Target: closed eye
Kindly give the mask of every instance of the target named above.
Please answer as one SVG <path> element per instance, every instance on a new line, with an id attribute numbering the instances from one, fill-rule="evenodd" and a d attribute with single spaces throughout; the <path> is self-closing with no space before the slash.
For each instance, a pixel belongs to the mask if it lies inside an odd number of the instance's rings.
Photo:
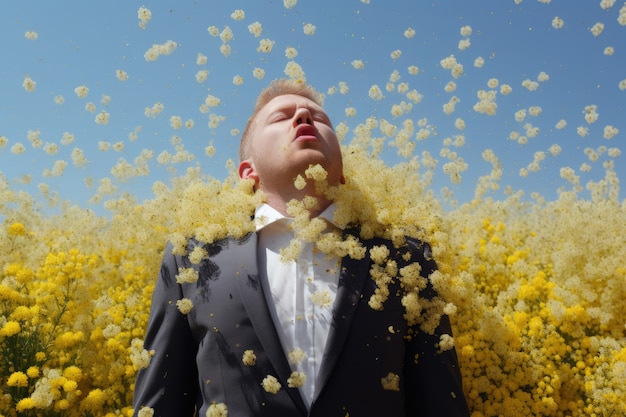
<path id="1" fill-rule="evenodd" d="M 282 112 L 276 112 L 271 115 L 270 115 L 269 119 L 268 119 L 270 123 L 273 123 L 283 121 L 289 119 L 288 115 Z"/>
<path id="2" fill-rule="evenodd" d="M 331 124 L 330 120 L 328 117 L 325 113 L 316 113 L 313 115 L 313 119 L 316 121 L 330 126 Z"/>

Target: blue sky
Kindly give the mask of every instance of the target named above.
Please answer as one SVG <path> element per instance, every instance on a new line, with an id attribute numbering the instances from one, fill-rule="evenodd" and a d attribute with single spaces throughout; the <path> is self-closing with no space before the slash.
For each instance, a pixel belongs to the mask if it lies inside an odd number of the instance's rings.
<path id="1" fill-rule="evenodd" d="M 232 130 L 242 130 L 258 93 L 270 80 L 283 76 L 288 61 L 295 61 L 305 72 L 306 80 L 322 92 L 345 82 L 350 91 L 326 96 L 326 107 L 334 123 L 354 128 L 371 116 L 385 119 L 401 127 L 404 120 L 426 120 L 432 136 L 416 142 L 416 155 L 428 151 L 439 160 L 432 189 L 451 188 L 461 203 L 472 198 L 477 178 L 490 172 L 492 166 L 480 157 L 484 149 L 492 149 L 502 163 L 504 173 L 501 185 L 554 199 L 558 188 L 572 186 L 558 174 L 562 167 L 571 167 L 583 183 L 604 177 L 603 161 L 612 160 L 619 178 L 626 178 L 623 157 L 613 150 L 624 148 L 626 90 L 618 88 L 626 76 L 626 28 L 617 20 L 624 2 L 602 9 L 600 1 L 539 1 L 535 0 L 421 1 L 300 0 L 289 10 L 281 0 L 215 1 L 60 1 L 3 2 L 0 11 L 0 57 L 0 133 L 6 144 L 0 150 L 0 171 L 15 190 L 23 190 L 40 199 L 37 183 L 46 183 L 63 198 L 86 207 L 101 178 L 114 178 L 109 170 L 122 158 L 131 163 L 145 149 L 155 154 L 148 164 L 151 175 L 115 183 L 121 191 L 129 191 L 142 199 L 151 197 L 150 186 L 156 180 L 169 181 L 171 170 L 156 161 L 162 151 L 177 152 L 171 139 L 174 134 L 196 160 L 168 166 L 182 173 L 187 166 L 200 166 L 205 173 L 224 179 L 227 159 L 235 159 L 239 138 Z M 497 113 L 490 116 L 473 110 L 479 90 L 490 90 L 487 80 L 498 79 Z M 460 184 L 451 183 L 442 166 L 449 160 L 440 154 L 443 147 L 455 152 L 469 165 Z M 390 112 L 392 105 L 411 101 L 397 89 L 401 82 L 424 97 L 406 113 L 396 118 Z M 143 56 L 150 46 L 174 40 L 177 49 L 149 63 Z M 209 26 L 232 29 L 229 57 L 219 51 L 223 41 L 206 31 Z M 463 65 L 463 74 L 456 80 L 440 61 L 452 55 Z M 527 122 L 540 131 L 524 145 L 509 138 L 512 131 L 524 135 Z M 546 152 L 538 171 L 520 177 L 520 169 L 528 168 L 539 152 Z M 73 166 L 71 155 L 73 148 L 81 148 L 89 162 L 85 167 Z M 174 129 L 170 124 L 171 115 L 194 121 L 193 129 Z M 59 159 L 69 163 L 60 177 L 43 176 Z M 220 105 L 203 114 L 200 108 L 208 94 L 220 98 Z M 143 5 L 153 13 L 144 30 L 139 25 L 138 10 Z M 145 109 L 160 101 L 164 110 L 154 118 L 145 116 Z M 597 106 L 598 120 L 590 123 L 583 117 L 587 106 Z M 460 99 L 453 113 L 445 114 L 442 107 L 453 95 Z M 271 53 L 257 52 L 261 38 L 275 41 Z M 376 84 L 385 92 L 383 100 L 372 100 L 367 92 Z M 403 160 L 392 147 L 383 154 L 390 165 Z M 517 111 L 541 108 L 540 114 L 517 121 Z M 252 35 L 247 26 L 260 21 L 263 30 L 259 38 Z M 446 140 L 463 134 L 463 146 L 446 146 Z M 89 88 L 88 96 L 80 99 L 73 90 L 82 84 Z M 106 126 L 93 121 L 102 110 L 110 115 Z M 37 85 L 30 93 L 22 85 L 28 75 Z M 38 132 L 41 146 L 32 146 L 28 132 Z M 223 118 L 218 127 L 209 127 L 209 114 Z M 195 73 L 208 69 L 207 80 L 198 84 Z M 62 142 L 64 131 L 74 135 L 74 142 L 65 146 Z M 612 126 L 620 132 L 607 140 L 604 127 Z M 216 147 L 215 157 L 206 157 L 204 150 L 209 143 Z M 299 54 L 291 60 L 284 55 L 287 47 L 294 47 Z M 605 29 L 595 37 L 590 28 L 600 21 Z M 307 36 L 302 27 L 308 23 L 316 26 L 315 33 Z M 395 91 L 384 90 L 396 70 Z M 244 10 L 245 18 L 237 21 L 230 16 L 236 10 Z M 538 83 L 535 92 L 523 86 L 525 79 Z M 547 152 L 556 143 L 563 149 L 556 157 Z M 253 76 L 254 68 L 262 68 L 266 75 L 260 80 Z M 58 152 L 50 156 L 44 145 L 57 144 Z M 559 30 L 551 24 L 557 15 L 565 23 Z M 129 80 L 118 81 L 116 70 L 126 71 Z M 511 94 L 499 93 L 502 83 L 512 86 Z M 455 92 L 444 91 L 450 81 L 457 83 Z M 596 162 L 590 161 L 588 148 L 599 154 Z M 461 39 L 469 39 L 471 46 L 459 50 Z M 463 131 L 454 126 L 459 117 L 466 123 Z M 22 155 L 13 152 L 17 143 L 25 146 Z M 207 57 L 207 64 L 197 64 L 198 53 Z M 243 76 L 243 85 L 234 85 L 233 76 Z M 356 108 L 356 116 L 347 117 L 345 108 Z M 482 67 L 473 66 L 477 56 L 485 59 Z M 555 127 L 561 118 L 568 123 L 562 130 Z M 410 65 L 419 67 L 418 75 L 409 74 Z M 576 130 L 581 126 L 589 130 L 583 138 Z M 354 68 L 353 60 L 362 60 L 363 69 Z M 34 40 L 24 36 L 29 30 L 38 34 Z M 463 26 L 471 27 L 471 35 L 460 33 Z M 111 145 L 109 151 L 100 150 L 102 141 Z M 412 38 L 404 35 L 409 27 L 416 33 Z M 86 187 L 84 178 L 92 178 L 94 186 Z M 85 110 L 88 102 L 93 103 L 95 113 Z M 123 151 L 113 150 L 113 144 L 123 144 Z M 54 103 L 58 95 L 64 96 L 63 104 Z M 537 81 L 543 71 L 550 79 Z M 391 53 L 400 50 L 400 58 L 393 59 Z M 103 94 L 111 100 L 102 104 Z"/>

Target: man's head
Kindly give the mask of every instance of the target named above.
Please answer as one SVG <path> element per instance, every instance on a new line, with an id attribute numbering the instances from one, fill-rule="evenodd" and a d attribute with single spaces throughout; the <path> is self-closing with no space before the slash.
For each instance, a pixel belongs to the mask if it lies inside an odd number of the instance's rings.
<path id="1" fill-rule="evenodd" d="M 332 124 L 321 104 L 318 93 L 311 87 L 301 82 L 283 79 L 272 82 L 260 95 L 243 134 L 240 149 L 240 159 L 239 174 L 242 179 L 253 179 L 257 187 L 268 193 L 268 201 L 272 198 L 286 202 L 293 198 L 297 198 L 305 194 L 310 194 L 313 187 L 303 190 L 295 190 L 294 181 L 298 175 L 304 176 L 304 171 L 311 165 L 319 164 L 328 172 L 328 185 L 337 185 L 343 181 L 343 167 L 340 147 Z"/>
<path id="2" fill-rule="evenodd" d="M 239 160 L 243 161 L 247 159 L 249 155 L 250 134 L 257 114 L 265 105 L 273 99 L 281 95 L 291 94 L 301 96 L 309 99 L 322 107 L 322 101 L 319 93 L 308 84 L 296 80 L 283 78 L 274 80 L 261 92 L 257 98 L 253 112 L 246 124 L 241 140 L 239 150 Z"/>

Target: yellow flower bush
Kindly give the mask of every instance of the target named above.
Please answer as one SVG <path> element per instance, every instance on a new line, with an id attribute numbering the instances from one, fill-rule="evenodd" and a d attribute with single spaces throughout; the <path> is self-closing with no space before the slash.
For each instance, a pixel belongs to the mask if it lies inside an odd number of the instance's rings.
<path id="1" fill-rule="evenodd" d="M 626 205 L 601 193 L 586 201 L 571 192 L 564 192 L 553 202 L 523 203 L 517 193 L 502 202 L 480 197 L 453 210 L 444 210 L 428 189 L 429 171 L 418 156 L 392 167 L 368 154 L 368 141 L 360 138 L 344 146 L 347 183 L 336 194 L 338 205 L 336 217 L 339 224 L 362 223 L 362 236 L 382 235 L 393 240 L 408 234 L 429 240 L 440 268 L 433 276 L 433 283 L 446 300 L 445 312 L 451 315 L 455 337 L 442 340 L 442 349 L 455 346 L 459 355 L 465 392 L 474 416 L 513 416 L 620 415 L 626 412 L 626 340 L 623 319 L 626 315 L 626 243 Z M 61 214 L 47 217 L 25 207 L 4 210 L 5 221 L 0 231 L 0 240 L 14 249 L 0 256 L 0 312 L 1 384 L 0 409 L 4 415 L 130 415 L 133 383 L 137 370 L 148 365 L 151 355 L 142 345 L 153 287 L 166 239 L 182 245 L 188 235 L 196 234 L 209 241 L 230 234 L 240 236 L 252 230 L 250 215 L 262 196 L 253 194 L 248 183 L 239 184 L 234 174 L 222 182 L 189 172 L 143 204 L 125 198 L 110 202 L 111 218 L 98 218 L 90 211 L 68 206 Z M 377 261 L 372 273 L 380 278 L 380 298 L 369 301 L 384 309 L 385 282 L 397 275 L 409 289 L 424 285 L 414 280 L 413 265 L 399 270 L 385 260 L 389 249 L 375 246 L 370 256 Z M 417 309 L 413 320 L 428 321 L 429 307 L 409 295 L 404 302 L 408 312 Z M 364 256 L 349 243 L 322 237 L 319 245 Z"/>

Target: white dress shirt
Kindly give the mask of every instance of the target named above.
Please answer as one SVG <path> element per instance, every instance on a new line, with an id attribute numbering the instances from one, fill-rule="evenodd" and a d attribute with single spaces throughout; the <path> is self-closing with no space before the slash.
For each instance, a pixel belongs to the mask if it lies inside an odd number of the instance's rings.
<path id="1" fill-rule="evenodd" d="M 340 266 L 340 258 L 336 257 L 332 258 L 315 249 L 315 244 L 310 242 L 302 242 L 301 251 L 296 260 L 281 261 L 280 250 L 288 246 L 294 237 L 291 227 L 292 219 L 286 217 L 267 204 L 263 204 L 256 210 L 255 217 L 259 239 L 257 247 L 261 280 L 268 304 L 284 350 L 288 357 L 292 371 L 305 373 L 306 378 L 304 384 L 300 389 L 306 404 L 310 407 L 314 395 L 317 376 L 321 363 L 332 319 L 332 306 L 336 296 Z M 332 205 L 319 215 L 331 223 L 335 207 Z"/>

